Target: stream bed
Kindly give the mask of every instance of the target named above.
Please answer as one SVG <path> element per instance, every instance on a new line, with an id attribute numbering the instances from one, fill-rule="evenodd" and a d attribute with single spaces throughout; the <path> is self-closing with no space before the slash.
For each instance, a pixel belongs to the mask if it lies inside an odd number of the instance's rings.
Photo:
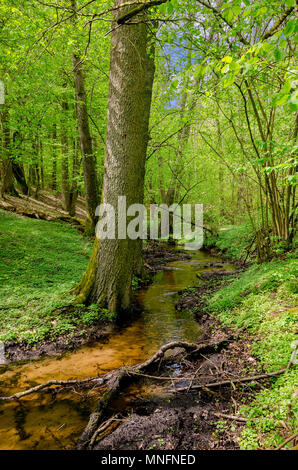
<path id="1" fill-rule="evenodd" d="M 96 342 L 59 356 L 0 366 L 0 396 L 9 395 L 52 379 L 62 380 L 79 379 L 103 374 L 124 365 L 130 366 L 143 361 L 157 350 L 162 344 L 180 339 L 195 343 L 203 332 L 191 312 L 179 312 L 175 308 L 178 298 L 178 292 L 188 287 L 200 285 L 200 281 L 197 275 L 203 272 L 222 268 L 210 268 L 207 263 L 217 263 L 221 260 L 203 251 L 190 251 L 191 259 L 170 262 L 162 272 L 157 273 L 149 286 L 140 290 L 136 295 L 136 299 L 142 310 L 140 316 L 122 329 L 116 328 L 106 342 Z M 98 399 L 98 391 L 90 389 L 87 396 L 69 392 L 61 393 L 56 397 L 49 394 L 36 394 L 25 397 L 18 402 L 15 401 L 0 403 L 0 450 L 6 449 L 11 450 L 35 449 L 39 450 L 70 449 L 74 447 L 77 439 L 87 424 L 89 415 Z M 224 270 L 234 269 L 225 263 Z M 136 393 L 133 389 L 130 393 Z"/>

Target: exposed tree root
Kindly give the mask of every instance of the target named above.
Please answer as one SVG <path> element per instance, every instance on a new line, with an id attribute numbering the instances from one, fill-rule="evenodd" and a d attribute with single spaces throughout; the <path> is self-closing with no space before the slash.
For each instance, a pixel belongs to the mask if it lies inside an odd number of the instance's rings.
<path id="1" fill-rule="evenodd" d="M 124 377 L 134 376 L 140 371 L 147 369 L 152 364 L 163 357 L 165 352 L 168 350 L 180 347 L 190 353 L 194 353 L 198 351 L 204 352 L 217 349 L 223 345 L 229 339 L 226 337 L 218 343 L 207 343 L 197 344 L 180 341 L 171 342 L 163 346 L 152 356 L 148 360 L 141 364 L 130 367 L 124 367 L 112 371 L 100 377 L 91 377 L 81 380 L 68 380 L 64 381 L 56 380 L 50 380 L 44 383 L 21 392 L 16 393 L 10 396 L 4 397 L 0 397 L 0 401 L 6 401 L 17 400 L 31 394 L 49 391 L 53 385 L 66 387 L 75 385 L 79 386 L 86 385 L 90 383 L 95 383 L 97 386 L 108 387 L 108 389 L 101 398 L 101 402 L 105 400 L 105 397 L 111 399 L 110 393 Z"/>
<path id="2" fill-rule="evenodd" d="M 224 337 L 220 342 L 209 342 L 197 344 L 180 341 L 172 342 L 164 345 L 152 356 L 146 362 L 131 367 L 121 368 L 116 370 L 109 374 L 109 378 L 106 384 L 108 388 L 101 398 L 96 409 L 91 415 L 88 423 L 84 431 L 80 437 L 77 444 L 77 449 L 91 449 L 96 439 L 94 437 L 97 433 L 99 427 L 111 402 L 118 394 L 122 389 L 124 381 L 126 386 L 130 383 L 137 379 L 138 376 L 160 362 L 164 357 L 165 353 L 169 350 L 177 348 L 183 348 L 187 353 L 195 356 L 212 351 L 217 351 L 229 341 L 229 337 Z"/>
<path id="3" fill-rule="evenodd" d="M 7 397 L 0 397 L 0 401 L 6 401 L 17 400 L 31 394 L 37 393 L 43 391 L 43 392 L 48 391 L 49 391 L 51 386 L 55 385 L 56 386 L 82 385 L 90 382 L 95 380 L 97 379 L 92 378 L 88 378 L 80 381 L 78 380 L 58 381 L 60 380 L 50 380 L 44 383 L 26 390 Z"/>
<path id="4" fill-rule="evenodd" d="M 165 358 L 165 353 L 170 350 L 180 348 L 186 352 L 188 356 L 205 358 L 204 354 L 213 353 L 217 352 L 227 345 L 232 338 L 224 335 L 217 341 L 211 339 L 207 341 L 199 343 L 190 343 L 182 341 L 175 341 L 164 345 L 153 355 L 144 362 L 130 367 L 122 367 L 112 371 L 100 377 L 91 377 L 81 380 L 69 380 L 65 381 L 51 380 L 39 385 L 7 397 L 0 397 L 0 401 L 18 400 L 30 394 L 43 392 L 47 392 L 71 386 L 88 386 L 91 384 L 97 388 L 102 388 L 105 390 L 101 397 L 95 410 L 90 416 L 88 424 L 77 442 L 77 449 L 91 449 L 101 440 L 113 431 L 120 424 L 121 420 L 115 415 L 104 421 L 108 412 L 112 401 L 122 390 L 133 382 L 143 377 L 160 380 L 172 380 L 172 378 L 152 375 L 148 373 L 152 370 L 158 370 L 161 363 Z M 277 371 L 257 375 L 242 377 L 236 377 L 229 380 L 218 381 L 213 383 L 193 384 L 193 382 L 196 378 L 196 371 L 193 377 L 182 377 L 190 381 L 189 386 L 174 390 L 177 392 L 186 392 L 200 389 L 212 392 L 209 388 L 214 388 L 222 386 L 253 381 L 260 380 L 265 378 L 277 376 L 287 371 L 294 362 L 294 355 L 292 354 L 288 366 Z M 246 422 L 245 418 L 232 415 L 224 415 L 220 413 L 214 414 L 229 419 Z M 53 386 L 57 387 L 55 389 L 51 388 Z M 291 441 L 297 436 L 292 437 Z"/>

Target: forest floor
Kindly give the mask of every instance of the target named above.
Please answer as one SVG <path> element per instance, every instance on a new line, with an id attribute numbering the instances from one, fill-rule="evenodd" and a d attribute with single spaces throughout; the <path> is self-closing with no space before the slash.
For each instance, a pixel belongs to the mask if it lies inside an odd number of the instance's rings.
<path id="1" fill-rule="evenodd" d="M 230 387 L 215 390 L 206 388 L 196 392 L 187 390 L 179 392 L 180 388 L 188 388 L 189 377 L 193 377 L 194 383 L 207 384 L 244 375 L 257 368 L 257 362 L 251 353 L 249 335 L 242 335 L 241 340 L 232 328 L 224 328 L 217 319 L 205 313 L 196 317 L 205 335 L 199 340 L 210 339 L 215 342 L 223 336 L 231 339 L 220 351 L 207 354 L 197 360 L 189 360 L 183 355 L 176 357 L 174 370 L 169 366 L 155 375 L 159 377 L 173 377 L 173 382 L 164 386 L 157 379 L 153 381 L 158 391 L 150 389 L 150 380 L 145 378 L 140 389 L 145 391 L 144 395 L 138 394 L 127 403 L 128 412 L 121 416 L 124 421 L 122 425 L 96 445 L 95 449 L 113 450 L 117 449 L 126 450 L 132 449 L 141 450 L 178 450 L 239 449 L 238 439 L 244 424 L 240 417 L 230 420 L 227 416 L 235 416 L 245 401 L 249 402 L 254 393 L 252 386 Z M 205 298 L 221 286 L 224 276 L 220 273 L 209 273 L 204 280 L 204 285 L 180 293 L 181 296 L 176 309 L 190 310 L 199 312 L 207 304 Z M 177 369 L 181 370 L 178 376 L 174 373 Z M 117 410 L 117 403 L 111 406 Z"/>
<path id="2" fill-rule="evenodd" d="M 112 333 L 113 326 L 110 314 L 104 310 L 99 311 L 96 305 L 86 307 L 82 305 L 72 306 L 74 297 L 69 293 L 80 279 L 87 265 L 92 247 L 92 241 L 82 236 L 74 227 L 61 221 L 47 221 L 24 216 L 0 209 L 0 247 L 1 251 L 0 270 L 0 341 L 5 341 L 5 350 L 7 361 L 13 361 L 39 357 L 43 355 L 52 355 L 76 348 L 92 341 L 104 339 Z M 181 250 L 167 249 L 157 243 L 151 243 L 144 247 L 144 258 L 148 276 L 146 283 L 151 281 L 153 274 L 162 269 L 165 264 L 178 259 L 186 259 L 189 255 Z"/>
<path id="3" fill-rule="evenodd" d="M 44 354 L 56 354 L 111 334 L 111 319 L 106 312 L 98 312 L 96 306 L 69 308 L 74 298 L 69 293 L 84 271 L 93 245 L 73 227 L 60 221 L 39 220 L 0 210 L 1 259 L 0 300 L 0 340 L 5 342 L 9 360 L 39 357 Z M 278 377 L 250 381 L 246 384 L 177 392 L 174 387 L 165 395 L 164 390 L 159 394 L 155 379 L 152 387 L 158 392 L 150 396 L 139 393 L 129 399 L 125 411 L 121 410 L 121 426 L 95 445 L 99 449 L 238 449 L 254 449 L 275 448 L 298 429 L 297 388 L 297 366 L 293 366 Z M 205 332 L 204 338 L 214 338 L 223 334 L 231 338 L 222 349 L 191 362 L 183 357 L 174 361 L 183 374 L 202 384 L 245 376 L 276 371 L 287 366 L 293 350 L 293 344 L 297 339 L 297 285 L 297 263 L 294 252 L 282 257 L 261 265 L 251 264 L 244 272 L 240 269 L 229 278 L 222 272 L 205 272 L 200 276 L 200 286 L 182 291 L 176 309 L 190 310 L 196 314 L 198 322 Z M 229 257 L 241 258 L 249 237 L 246 229 L 238 227 L 221 233 L 216 241 L 209 241 L 209 247 L 226 251 Z M 149 276 L 171 261 L 187 257 L 186 252 L 168 249 L 158 243 L 147 245 L 144 250 L 146 266 Z M 177 384 L 174 371 L 173 382 Z M 286 446 L 293 446 L 294 440 Z"/>
<path id="4" fill-rule="evenodd" d="M 276 377 L 269 377 L 235 385 L 231 382 L 237 378 L 272 373 L 288 367 L 297 339 L 297 288 L 296 284 L 297 264 L 294 253 L 290 253 L 282 259 L 276 259 L 259 266 L 254 263 L 246 270 L 228 278 L 224 273 L 205 272 L 201 275 L 202 285 L 182 291 L 176 308 L 180 310 L 190 310 L 196 314 L 198 321 L 205 332 L 204 339 L 215 339 L 224 333 L 231 338 L 221 350 L 204 356 L 195 361 L 186 360 L 185 355 L 175 358 L 175 370 L 166 369 L 156 373 L 157 379 L 145 379 L 141 388 L 146 392 L 128 400 L 125 413 L 119 415 L 123 422 L 118 428 L 95 445 L 94 449 L 153 449 L 157 450 L 192 449 L 252 449 L 297 448 L 298 409 L 297 398 L 298 380 L 297 365 L 293 365 Z M 227 239 L 234 240 L 234 245 L 229 245 L 230 255 L 241 252 L 241 243 L 235 243 L 235 232 L 218 236 L 218 245 L 225 245 Z M 191 390 L 193 383 L 203 385 L 229 380 L 229 385 L 208 388 L 204 386 L 199 390 Z M 160 379 L 165 375 L 172 378 L 171 386 L 160 386 Z M 288 443 L 283 444 L 289 436 L 295 436 Z M 243 248 L 246 243 L 242 241 Z"/>

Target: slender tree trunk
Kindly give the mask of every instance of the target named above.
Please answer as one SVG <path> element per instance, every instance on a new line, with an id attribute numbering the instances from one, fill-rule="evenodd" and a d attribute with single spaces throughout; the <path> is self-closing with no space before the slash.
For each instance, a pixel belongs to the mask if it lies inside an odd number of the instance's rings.
<path id="1" fill-rule="evenodd" d="M 62 152 L 61 172 L 62 180 L 62 202 L 64 210 L 68 212 L 70 216 L 75 216 L 75 207 L 78 193 L 75 175 L 77 170 L 77 159 L 75 145 L 73 147 L 72 175 L 70 172 L 69 163 L 69 151 L 70 147 L 69 143 L 69 139 L 67 135 L 67 114 L 69 107 L 67 101 L 63 101 L 62 104 L 63 113 L 63 117 L 61 125 L 61 136 L 60 136 Z"/>
<path id="2" fill-rule="evenodd" d="M 15 161 L 12 161 L 12 164 L 13 174 L 18 184 L 21 188 L 23 194 L 28 195 L 29 193 L 29 189 L 26 180 L 23 164 L 19 163 Z"/>
<path id="3" fill-rule="evenodd" d="M 2 140 L 1 151 L 1 179 L 0 192 L 2 197 L 6 194 L 15 195 L 18 195 L 14 187 L 14 181 L 12 160 L 10 154 L 10 134 L 9 123 L 8 110 L 4 105 L 4 109 L 1 113 Z"/>
<path id="4" fill-rule="evenodd" d="M 92 138 L 90 132 L 89 120 L 87 104 L 87 97 L 85 87 L 85 81 L 81 59 L 78 53 L 74 51 L 73 56 L 73 63 L 74 83 L 76 98 L 76 106 L 78 126 L 79 135 L 81 150 L 83 165 L 84 178 L 85 194 L 88 214 L 88 218 L 86 224 L 85 232 L 93 236 L 94 232 L 96 219 L 95 214 L 95 210 L 99 203 L 99 192 L 96 169 L 96 158 L 92 144 Z M 75 0 L 71 0 L 72 7 L 75 11 L 76 4 Z"/>
<path id="5" fill-rule="evenodd" d="M 52 141 L 52 165 L 51 184 L 51 189 L 54 191 L 58 190 L 57 189 L 57 152 L 56 148 L 57 140 L 57 127 L 55 123 L 53 124 Z"/>
<path id="6" fill-rule="evenodd" d="M 60 135 L 62 153 L 61 160 L 61 178 L 62 200 L 63 209 L 69 213 L 70 209 L 70 198 L 71 200 L 70 193 L 69 173 L 68 150 L 68 140 L 65 131 L 65 129 L 61 129 L 61 137 Z"/>
<path id="7" fill-rule="evenodd" d="M 112 29 L 111 38 L 110 73 L 105 168 L 103 187 L 103 202 L 111 204 L 115 208 L 116 220 L 116 240 L 105 239 L 95 242 L 94 249 L 87 270 L 79 287 L 78 302 L 89 300 L 118 313 L 130 307 L 132 276 L 136 267 L 135 256 L 140 257 L 139 240 L 121 239 L 117 237 L 118 222 L 118 196 L 126 196 L 127 208 L 130 204 L 143 202 L 143 193 L 145 166 L 145 152 L 148 140 L 148 123 L 151 100 L 151 95 L 148 91 L 146 78 L 147 56 L 147 26 L 140 22 L 136 24 L 125 25 Z M 116 13 L 117 17 L 130 9 L 126 8 L 119 9 Z M 125 0 L 115 0 L 115 6 L 121 6 Z M 135 20 L 143 18 L 142 14 Z"/>
<path id="8" fill-rule="evenodd" d="M 12 166 L 13 174 L 19 187 L 20 187 L 23 194 L 27 195 L 29 194 L 29 190 L 26 179 L 23 163 L 18 161 L 14 158 L 12 160 Z M 18 131 L 13 132 L 13 143 L 14 155 L 16 156 L 19 151 L 20 151 L 21 141 L 22 140 L 20 136 Z"/>
<path id="9" fill-rule="evenodd" d="M 40 159 L 39 157 L 40 163 L 40 175 L 41 189 L 44 189 L 44 168 L 43 151 L 43 145 L 40 139 L 39 144 Z"/>
<path id="10" fill-rule="evenodd" d="M 72 178 L 70 196 L 70 207 L 69 214 L 73 217 L 75 216 L 76 210 L 76 203 L 78 196 L 78 190 L 77 179 L 79 175 L 80 165 L 80 161 L 78 157 L 78 143 L 76 139 L 74 139 L 73 144 L 73 152 L 72 173 Z"/>

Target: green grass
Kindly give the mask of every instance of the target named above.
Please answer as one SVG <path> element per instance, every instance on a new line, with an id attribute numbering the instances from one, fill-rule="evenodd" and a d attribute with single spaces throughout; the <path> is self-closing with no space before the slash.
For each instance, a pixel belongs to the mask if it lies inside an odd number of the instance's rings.
<path id="1" fill-rule="evenodd" d="M 87 265 L 92 246 L 91 242 L 81 236 L 76 229 L 66 224 L 33 219 L 23 217 L 0 210 L 0 245 L 1 249 L 0 266 L 0 341 L 25 341 L 31 344 L 44 339 L 53 339 L 60 335 L 71 334 L 84 324 L 89 324 L 99 319 L 99 314 L 94 305 L 86 309 L 82 307 L 71 311 L 63 310 L 59 313 L 52 314 L 54 310 L 71 304 L 73 297 L 70 293 L 71 288 L 79 281 Z"/>
<path id="2" fill-rule="evenodd" d="M 292 253 L 281 260 L 275 259 L 270 262 L 259 265 L 253 265 L 237 279 L 231 280 L 228 285 L 213 295 L 208 301 L 208 309 L 215 313 L 224 325 L 240 328 L 245 327 L 251 334 L 253 339 L 251 346 L 254 355 L 258 358 L 260 367 L 267 371 L 275 371 L 288 365 L 292 352 L 293 342 L 297 340 L 298 310 L 295 306 L 297 302 L 297 261 Z M 241 412 L 248 420 L 240 439 L 242 449 L 275 448 L 288 436 L 297 431 L 298 423 L 298 406 L 295 391 L 298 385 L 298 373 L 297 366 L 292 366 L 287 372 L 277 378 L 271 378 L 272 387 L 258 392 L 253 401 L 242 408 Z"/>

